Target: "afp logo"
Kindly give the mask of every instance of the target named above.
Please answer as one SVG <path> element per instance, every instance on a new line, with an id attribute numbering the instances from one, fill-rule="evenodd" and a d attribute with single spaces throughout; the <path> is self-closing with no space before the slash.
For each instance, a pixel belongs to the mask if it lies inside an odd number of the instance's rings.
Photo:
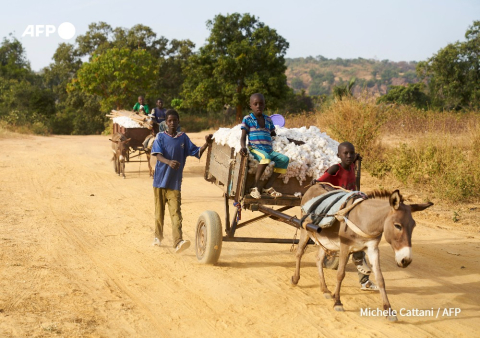
<path id="1" fill-rule="evenodd" d="M 60 37 L 65 40 L 71 39 L 75 34 L 75 26 L 68 22 L 64 22 L 58 26 L 58 30 L 54 25 L 28 25 L 24 32 L 23 31 L 22 37 L 28 36 L 33 37 L 41 37 L 43 36 L 48 37 L 52 35 L 57 32 Z"/>

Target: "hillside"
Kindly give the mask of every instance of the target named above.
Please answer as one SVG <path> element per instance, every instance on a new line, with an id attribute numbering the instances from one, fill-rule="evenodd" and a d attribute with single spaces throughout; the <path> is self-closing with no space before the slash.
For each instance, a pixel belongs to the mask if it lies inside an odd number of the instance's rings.
<path id="1" fill-rule="evenodd" d="M 377 96 L 385 94 L 391 85 L 404 85 L 418 82 L 415 70 L 417 62 L 413 61 L 409 62 L 402 61 L 396 62 L 385 60 L 380 61 L 376 60 L 359 58 L 355 59 L 329 59 L 320 55 L 316 57 L 311 56 L 304 58 L 286 58 L 287 71 L 286 72 L 288 84 L 298 92 L 304 89 L 308 95 L 314 95 L 331 94 L 333 86 L 346 84 L 353 77 L 357 78 L 353 93 L 359 93 L 365 87 L 368 92 Z"/>

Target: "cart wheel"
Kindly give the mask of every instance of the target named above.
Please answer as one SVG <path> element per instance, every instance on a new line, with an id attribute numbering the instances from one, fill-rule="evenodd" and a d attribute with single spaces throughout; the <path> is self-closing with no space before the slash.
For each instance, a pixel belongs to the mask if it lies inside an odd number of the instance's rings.
<path id="1" fill-rule="evenodd" d="M 324 267 L 329 269 L 336 270 L 337 270 L 339 265 L 339 261 L 338 252 L 334 252 L 334 253 L 330 255 L 326 255 L 324 259 Z"/>
<path id="2" fill-rule="evenodd" d="M 197 222 L 196 233 L 196 247 L 195 247 L 197 259 L 203 264 L 215 264 L 218 260 L 221 252 L 222 242 L 222 224 L 219 215 L 214 211 L 204 211 L 200 216 Z"/>

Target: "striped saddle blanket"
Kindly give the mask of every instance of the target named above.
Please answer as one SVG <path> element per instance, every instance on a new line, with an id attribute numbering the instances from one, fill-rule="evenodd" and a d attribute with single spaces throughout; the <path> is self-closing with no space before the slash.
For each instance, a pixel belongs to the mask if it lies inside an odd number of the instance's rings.
<path id="1" fill-rule="evenodd" d="M 346 192 L 342 190 L 334 190 L 313 198 L 306 202 L 302 207 L 304 215 L 303 219 L 310 217 L 313 223 L 321 228 L 327 228 L 333 225 L 336 219 L 335 214 L 342 209 L 351 198 L 358 197 L 364 198 L 365 195 L 359 191 Z"/>

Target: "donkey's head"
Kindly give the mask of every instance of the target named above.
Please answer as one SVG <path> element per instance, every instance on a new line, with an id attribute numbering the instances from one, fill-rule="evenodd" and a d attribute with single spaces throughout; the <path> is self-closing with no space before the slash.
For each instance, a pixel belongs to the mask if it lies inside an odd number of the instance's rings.
<path id="1" fill-rule="evenodd" d="M 384 235 L 386 240 L 392 247 L 395 253 L 395 259 L 398 266 L 405 268 L 412 262 L 412 254 L 411 241 L 413 230 L 416 224 L 415 220 L 413 219 L 412 214 L 414 212 L 423 210 L 433 205 L 431 202 L 423 204 L 415 204 L 407 205 L 403 203 L 403 199 L 398 190 L 396 190 L 389 196 L 389 201 L 391 209 L 385 221 L 384 228 Z"/>
<path id="2" fill-rule="evenodd" d="M 129 139 L 123 140 L 109 140 L 116 144 L 114 151 L 120 162 L 125 162 L 125 161 L 129 147 L 128 143 L 131 139 L 130 137 Z"/>

